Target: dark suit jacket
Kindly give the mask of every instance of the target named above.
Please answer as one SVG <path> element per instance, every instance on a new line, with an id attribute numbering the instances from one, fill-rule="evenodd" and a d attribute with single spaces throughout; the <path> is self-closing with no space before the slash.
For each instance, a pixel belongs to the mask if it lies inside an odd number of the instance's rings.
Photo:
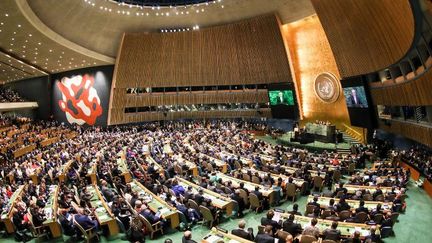
<path id="1" fill-rule="evenodd" d="M 274 243 L 275 238 L 269 235 L 265 234 L 258 234 L 255 239 L 255 242 L 260 243 Z"/>
<path id="2" fill-rule="evenodd" d="M 183 235 L 182 242 L 183 243 L 197 243 L 197 242 L 191 239 L 189 240 L 185 239 L 185 238 Z"/>
<path id="3" fill-rule="evenodd" d="M 93 227 L 97 227 L 97 223 L 93 220 L 91 220 L 88 216 L 84 215 L 80 215 L 78 214 L 73 217 L 75 217 L 75 221 L 85 230 L 89 229 Z"/>
<path id="4" fill-rule="evenodd" d="M 283 223 L 283 230 L 289 233 L 294 237 L 302 233 L 302 228 L 300 224 L 297 224 L 291 221 L 287 220 Z"/>
<path id="5" fill-rule="evenodd" d="M 242 229 L 235 229 L 230 232 L 234 235 L 238 236 L 244 239 L 251 240 L 252 242 L 253 238 L 253 235 L 246 231 Z"/>
<path id="6" fill-rule="evenodd" d="M 282 228 L 281 227 L 278 222 L 275 221 L 271 219 L 266 219 L 268 218 L 264 217 L 261 220 L 261 225 L 266 226 L 266 225 L 270 225 L 274 228 L 272 228 L 274 234 L 278 229 Z"/>
<path id="7" fill-rule="evenodd" d="M 252 193 L 253 193 L 257 196 L 259 200 L 262 200 L 263 198 L 263 196 L 261 192 L 259 191 L 254 190 Z"/>

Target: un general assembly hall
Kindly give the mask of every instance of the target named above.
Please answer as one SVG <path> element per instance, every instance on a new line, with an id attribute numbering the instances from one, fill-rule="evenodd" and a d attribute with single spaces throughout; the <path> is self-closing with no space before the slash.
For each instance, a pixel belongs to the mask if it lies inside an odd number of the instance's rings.
<path id="1" fill-rule="evenodd" d="M 93 243 L 369 243 L 431 243 L 432 239 L 432 0 L 0 0 L 0 242 Z"/>

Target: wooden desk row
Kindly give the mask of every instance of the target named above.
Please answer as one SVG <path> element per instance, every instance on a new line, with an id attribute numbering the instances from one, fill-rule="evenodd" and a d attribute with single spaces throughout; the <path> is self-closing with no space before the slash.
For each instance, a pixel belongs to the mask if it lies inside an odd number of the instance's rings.
<path id="1" fill-rule="evenodd" d="M 46 203 L 44 208 L 44 212 L 46 216 L 46 220 L 43 223 L 43 225 L 49 228 L 54 239 L 61 236 L 61 229 L 59 224 L 57 220 L 58 200 L 59 186 L 55 185 L 51 185 L 49 188 L 50 195 Z"/>
<path id="2" fill-rule="evenodd" d="M 195 184 L 195 183 L 190 182 L 179 177 L 175 177 L 179 185 L 183 187 L 186 191 L 189 186 L 193 187 L 192 188 L 193 194 L 197 194 L 199 190 L 203 190 L 203 197 L 211 200 L 212 205 L 215 207 L 226 211 L 226 213 L 228 216 L 232 215 L 232 212 L 234 208 L 234 201 L 227 197 L 226 197 Z"/>
<path id="3" fill-rule="evenodd" d="M 95 209 L 95 214 L 96 218 L 101 226 L 107 226 L 109 231 L 109 236 L 117 235 L 119 231 L 118 226 L 116 220 L 109 207 L 96 185 L 91 185 L 87 186 L 87 191 L 92 194 L 92 198 L 90 199 L 90 203 L 93 209 L 94 207 Z"/>
<path id="4" fill-rule="evenodd" d="M 346 188 L 349 194 L 354 194 L 356 191 L 361 190 L 366 190 L 372 193 L 374 193 L 377 189 L 379 187 L 375 186 L 370 186 L 354 185 L 346 184 L 345 183 L 344 188 Z M 380 187 L 380 188 L 384 194 L 392 191 L 392 187 Z M 339 185 L 334 185 L 334 191 L 338 186 Z"/>
<path id="5" fill-rule="evenodd" d="M 162 217 L 165 219 L 169 219 L 171 223 L 171 228 L 175 229 L 179 224 L 179 215 L 176 208 L 172 207 L 159 197 L 154 194 L 140 183 L 134 179 L 128 184 L 132 186 L 131 187 L 133 192 L 137 192 L 139 199 L 143 200 L 148 206 L 153 213 L 160 212 Z"/>
<path id="6" fill-rule="evenodd" d="M 14 158 L 17 158 L 22 156 L 26 154 L 31 152 L 36 149 L 36 145 L 34 144 L 30 144 L 32 145 L 29 145 L 25 147 L 18 149 L 13 152 Z"/>
<path id="7" fill-rule="evenodd" d="M 221 173 L 217 173 L 217 179 L 221 178 L 223 183 L 224 182 L 231 181 L 232 185 L 235 189 L 240 187 L 240 183 L 244 183 L 244 188 L 248 190 L 250 192 L 255 191 L 255 188 L 258 187 L 263 196 L 268 198 L 271 205 L 274 202 L 275 196 L 276 191 L 272 189 L 258 184 L 243 180 L 237 179 L 233 177 Z"/>
<path id="8" fill-rule="evenodd" d="M 251 171 L 252 175 L 255 175 L 255 173 L 259 173 L 257 174 L 262 178 L 263 178 L 267 177 L 269 173 L 252 169 L 248 169 L 242 168 L 241 171 L 244 174 L 242 175 L 247 174 L 248 171 Z M 276 184 L 278 180 L 280 177 L 284 183 L 288 183 L 289 177 L 285 175 L 280 174 L 276 174 L 270 173 L 271 176 L 275 181 Z M 305 182 L 303 179 L 297 178 L 292 177 L 293 181 L 293 182 L 298 188 L 302 188 L 305 186 Z"/>
<path id="9" fill-rule="evenodd" d="M 12 195 L 7 204 L 6 207 L 7 210 L 3 211 L 1 215 L 1 221 L 4 223 L 7 233 L 13 233 L 14 231 L 14 226 L 12 221 L 13 213 L 14 208 L 17 201 L 17 198 L 21 196 L 24 190 L 25 186 L 23 185 L 22 185 L 18 187 L 18 188 Z"/>
<path id="10" fill-rule="evenodd" d="M 211 231 L 201 240 L 201 243 L 218 243 L 222 242 L 227 243 L 253 243 L 253 241 L 250 241 L 237 236 L 230 233 L 226 233 L 213 227 Z"/>
<path id="11" fill-rule="evenodd" d="M 382 209 L 387 210 L 391 210 L 393 203 L 391 202 L 371 201 L 365 201 L 364 200 L 365 204 L 364 206 L 370 210 L 375 209 L 379 203 L 380 204 L 382 205 Z M 335 200 L 335 206 L 338 202 L 340 200 L 336 198 L 324 197 L 318 197 L 318 201 L 316 202 L 320 204 L 320 207 L 324 209 L 328 207 L 330 200 L 333 199 Z M 350 205 L 352 210 L 354 210 L 359 207 L 360 203 L 360 200 L 352 200 L 346 199 L 345 201 Z M 308 200 L 309 202 L 313 200 L 315 196 L 309 195 Z"/>

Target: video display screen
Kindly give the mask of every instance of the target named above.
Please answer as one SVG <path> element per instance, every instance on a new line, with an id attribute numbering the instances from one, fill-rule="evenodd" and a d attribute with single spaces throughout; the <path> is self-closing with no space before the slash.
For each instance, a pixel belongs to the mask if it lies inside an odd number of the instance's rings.
<path id="1" fill-rule="evenodd" d="M 343 88 L 343 90 L 346 102 L 348 108 L 354 107 L 359 108 L 368 108 L 368 104 L 365 90 L 363 86 L 356 86 L 352 87 L 347 87 Z"/>
<path id="2" fill-rule="evenodd" d="M 294 98 L 293 91 L 291 90 L 270 90 L 268 92 L 270 104 L 271 106 L 280 105 L 284 105 L 293 106 L 294 104 Z"/>

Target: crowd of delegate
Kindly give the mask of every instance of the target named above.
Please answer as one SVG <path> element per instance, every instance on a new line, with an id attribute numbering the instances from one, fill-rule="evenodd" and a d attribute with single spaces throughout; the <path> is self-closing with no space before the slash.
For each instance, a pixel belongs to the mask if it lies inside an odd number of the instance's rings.
<path id="1" fill-rule="evenodd" d="M 352 149 L 353 154 L 341 155 L 333 152 L 311 153 L 306 150 L 270 144 L 254 138 L 250 131 L 262 131 L 271 132 L 265 125 L 233 121 L 148 123 L 138 126 L 126 126 L 102 128 L 96 127 L 83 128 L 78 126 L 66 127 L 55 122 L 39 122 L 2 118 L 1 134 L 2 144 L 0 176 L 1 182 L 0 214 L 4 228 L 9 216 L 14 227 L 15 237 L 19 240 L 25 240 L 35 236 L 34 229 L 39 229 L 50 237 L 56 237 L 46 225 L 55 214 L 64 234 L 76 238 L 89 237 L 88 232 L 110 235 L 110 218 L 127 234 L 125 240 L 144 243 L 146 235 L 165 231 L 172 227 L 185 231 L 201 220 L 208 221 L 210 228 L 229 217 L 242 218 L 245 213 L 268 211 L 256 233 L 247 229 L 246 221 L 239 220 L 239 228 L 231 231 L 232 235 L 256 242 L 272 242 L 277 238 L 282 242 L 300 241 L 306 243 L 306 238 L 353 242 L 381 242 L 378 229 L 392 229 L 398 213 L 404 210 L 405 186 L 409 177 L 406 171 L 377 166 L 374 171 L 366 170 L 356 173 L 353 168 L 363 168 L 366 160 L 377 160 L 378 146 L 357 146 Z M 296 203 L 290 213 L 274 209 L 286 200 L 295 200 L 298 194 L 304 195 L 321 191 L 324 186 L 331 189 L 329 193 L 313 197 L 306 208 L 305 216 L 301 216 L 301 210 Z M 30 143 L 35 147 L 30 151 L 17 157 L 15 151 L 28 147 Z M 352 174 L 348 183 L 339 183 L 341 174 Z M 182 240 L 193 243 L 191 231 L 186 231 Z M 337 224 L 349 227 L 353 231 L 340 233 Z M 6 147 L 19 137 L 24 141 L 13 147 Z M 52 138 L 56 135 L 54 142 L 43 147 L 42 141 Z M 46 210 L 53 204 L 55 200 L 56 212 Z M 178 224 L 172 216 L 174 212 L 179 215 Z M 328 206 L 319 203 L 327 198 Z M 43 133 L 42 139 L 31 139 Z"/>
<path id="2" fill-rule="evenodd" d="M 20 96 L 17 92 L 9 88 L 0 88 L 0 103 L 15 102 L 25 102 L 26 100 Z"/>

